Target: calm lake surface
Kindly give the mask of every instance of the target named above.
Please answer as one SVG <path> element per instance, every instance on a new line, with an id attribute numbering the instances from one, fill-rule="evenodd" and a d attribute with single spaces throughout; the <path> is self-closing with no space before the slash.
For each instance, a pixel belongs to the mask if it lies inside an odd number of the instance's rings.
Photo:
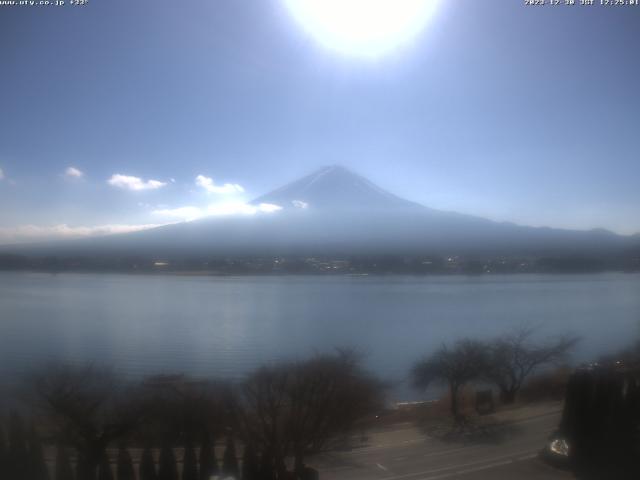
<path id="1" fill-rule="evenodd" d="M 400 382 L 395 391 L 398 396 L 410 395 L 408 387 L 402 385 L 413 362 L 442 343 L 464 336 L 486 338 L 523 323 L 538 325 L 541 337 L 573 332 L 583 337 L 573 360 L 584 361 L 640 338 L 640 278 L 639 274 L 460 276 L 381 276 L 355 277 L 339 276 L 219 277 L 150 275 L 0 273 L 0 378 L 6 383 L 47 362 L 93 362 L 110 365 L 131 376 L 153 373 L 187 372 L 194 375 L 238 378 L 262 363 L 288 358 L 300 358 L 338 346 L 355 346 L 367 354 L 366 366 L 385 378 Z"/>

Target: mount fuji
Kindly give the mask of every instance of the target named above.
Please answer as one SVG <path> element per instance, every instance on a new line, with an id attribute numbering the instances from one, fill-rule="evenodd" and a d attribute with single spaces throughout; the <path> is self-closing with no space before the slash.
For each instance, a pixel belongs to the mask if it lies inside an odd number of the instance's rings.
<path id="1" fill-rule="evenodd" d="M 377 186 L 365 178 L 341 166 L 328 166 L 251 201 L 254 206 L 267 205 L 272 212 L 252 215 L 214 216 L 138 232 L 64 242 L 36 247 L 21 247 L 19 253 L 40 251 L 58 255 L 108 254 L 123 255 L 142 255 L 166 258 L 292 255 L 419 255 L 518 256 L 538 257 L 549 256 L 587 256 L 603 258 L 621 257 L 630 258 L 640 256 L 640 237 L 624 236 L 600 229 L 585 231 L 530 227 L 492 221 L 479 217 L 437 210 L 406 200 Z"/>
<path id="2" fill-rule="evenodd" d="M 425 207 L 401 198 L 379 187 L 363 177 L 340 166 L 335 165 L 321 168 L 317 171 L 300 179 L 275 190 L 254 200 L 253 204 L 267 203 L 277 205 L 285 209 L 296 208 L 310 208 L 316 210 L 348 211 L 416 209 L 424 209 Z"/>

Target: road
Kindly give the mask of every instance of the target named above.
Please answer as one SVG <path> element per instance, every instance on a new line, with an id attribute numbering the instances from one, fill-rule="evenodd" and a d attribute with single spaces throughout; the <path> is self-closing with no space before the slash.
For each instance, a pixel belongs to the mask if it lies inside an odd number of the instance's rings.
<path id="1" fill-rule="evenodd" d="M 462 444 L 445 442 L 426 436 L 414 427 L 407 425 L 373 435 L 366 447 L 355 449 L 349 452 L 324 454 L 310 463 L 320 470 L 320 478 L 331 480 L 439 480 L 450 479 L 483 480 L 487 479 L 560 480 L 574 478 L 568 473 L 551 467 L 537 458 L 549 435 L 558 424 L 559 411 L 549 413 L 513 422 L 512 427 L 500 441 Z"/>

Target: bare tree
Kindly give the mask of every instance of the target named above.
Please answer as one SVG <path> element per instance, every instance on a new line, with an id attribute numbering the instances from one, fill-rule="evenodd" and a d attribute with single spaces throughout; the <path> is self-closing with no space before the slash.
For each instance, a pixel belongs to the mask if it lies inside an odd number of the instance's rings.
<path id="1" fill-rule="evenodd" d="M 199 463 L 199 480 L 208 480 L 213 476 L 218 473 L 218 467 L 214 449 L 215 441 L 212 441 L 210 433 L 206 430 L 202 436 L 202 440 L 200 448 Z"/>
<path id="2" fill-rule="evenodd" d="M 25 426 L 21 416 L 16 412 L 12 412 L 10 416 L 8 436 L 9 444 L 6 462 L 7 476 L 16 480 L 27 480 L 29 473 L 29 455 L 27 446 L 28 444 Z"/>
<path id="3" fill-rule="evenodd" d="M 36 377 L 35 384 L 38 404 L 45 412 L 59 440 L 77 448 L 86 465 L 89 476 L 94 476 L 104 451 L 110 443 L 125 436 L 135 428 L 146 414 L 148 407 L 142 397 L 132 390 L 122 385 L 110 371 L 89 366 L 87 367 L 57 367 L 40 374 Z"/>
<path id="4" fill-rule="evenodd" d="M 223 456 L 222 474 L 226 477 L 238 478 L 239 469 L 238 460 L 235 445 L 234 439 L 230 436 L 227 438 L 225 450 Z"/>
<path id="5" fill-rule="evenodd" d="M 497 385 L 500 390 L 501 402 L 509 404 L 514 402 L 517 394 L 527 378 L 541 366 L 561 362 L 578 341 L 578 337 L 566 336 L 550 341 L 536 343 L 533 338 L 536 329 L 527 326 L 518 328 L 511 333 L 505 335 L 489 343 L 488 348 L 488 360 L 484 374 L 486 378 Z"/>
<path id="6" fill-rule="evenodd" d="M 253 443 L 247 443 L 244 447 L 243 457 L 242 462 L 242 480 L 257 480 L 260 478 L 259 465 L 259 461 L 256 453 L 252 444 Z"/>
<path id="7" fill-rule="evenodd" d="M 230 418 L 229 393 L 230 387 L 228 383 L 219 381 L 195 379 L 182 375 L 161 375 L 147 378 L 141 386 L 150 405 L 149 414 L 149 420 L 145 426 L 145 434 L 155 440 L 159 438 L 163 439 L 169 437 L 187 442 L 195 442 L 203 437 L 208 433 L 220 433 L 225 427 L 229 426 Z"/>
<path id="8" fill-rule="evenodd" d="M 105 449 L 101 454 L 98 469 L 97 480 L 114 480 L 113 474 L 111 468 L 110 459 Z"/>
<path id="9" fill-rule="evenodd" d="M 183 454 L 183 463 L 182 480 L 198 480 L 199 477 L 198 472 L 197 456 L 192 442 L 188 440 L 185 446 Z"/>
<path id="10" fill-rule="evenodd" d="M 373 414 L 382 407 L 382 384 L 360 368 L 360 358 L 354 351 L 342 350 L 333 355 L 321 355 L 293 367 L 287 392 L 290 412 L 286 429 L 295 462 L 295 468 L 298 472 L 304 469 L 304 456 L 326 449 L 332 441 L 343 438 L 354 430 L 359 421 Z"/>
<path id="11" fill-rule="evenodd" d="M 67 453 L 65 447 L 58 445 L 56 452 L 55 465 L 54 476 L 55 480 L 73 480 L 74 476 L 72 467 Z"/>
<path id="12" fill-rule="evenodd" d="M 263 367 L 254 372 L 244 383 L 238 396 L 238 418 L 245 444 L 252 441 L 261 448 L 263 459 L 263 474 L 271 474 L 278 469 L 282 470 L 285 464 L 286 446 L 285 430 L 287 411 L 287 403 L 286 392 L 288 385 L 290 372 L 285 364 L 271 367 Z"/>
<path id="13" fill-rule="evenodd" d="M 462 422 L 463 418 L 459 410 L 458 395 L 461 388 L 467 383 L 480 377 L 484 371 L 487 359 L 485 345 L 479 341 L 464 339 L 455 343 L 451 348 L 443 344 L 437 351 L 414 366 L 412 373 L 414 385 L 419 388 L 425 389 L 434 382 L 447 384 L 450 392 L 450 406 L 452 415 L 457 423 Z"/>
<path id="14" fill-rule="evenodd" d="M 135 472 L 132 459 L 130 454 L 128 450 L 124 444 L 121 444 L 118 449 L 117 464 L 117 480 L 135 480 Z"/>
<path id="15" fill-rule="evenodd" d="M 0 471 L 8 471 L 8 467 L 7 463 L 8 457 L 8 449 L 5 440 L 2 424 L 0 424 Z"/>
<path id="16" fill-rule="evenodd" d="M 333 441 L 350 433 L 357 422 L 375 412 L 382 405 L 382 384 L 360 369 L 357 357 L 348 351 L 329 355 L 319 355 L 307 361 L 261 368 L 246 381 L 240 396 L 240 409 L 239 416 L 245 437 L 255 443 L 263 453 L 263 460 L 270 459 L 272 467 L 280 478 L 285 474 L 285 457 L 290 455 L 294 457 L 296 471 L 301 471 L 304 467 L 305 456 L 324 450 Z"/>
<path id="17" fill-rule="evenodd" d="M 139 471 L 138 478 L 141 480 L 156 480 L 157 476 L 156 468 L 154 459 L 150 447 L 145 447 L 142 452 L 140 459 L 139 466 Z"/>
<path id="18" fill-rule="evenodd" d="M 49 474 L 44 455 L 44 449 L 37 431 L 34 425 L 31 426 L 28 443 L 29 445 L 29 457 L 28 461 L 29 467 L 29 473 L 28 478 L 31 480 L 49 480 Z"/>

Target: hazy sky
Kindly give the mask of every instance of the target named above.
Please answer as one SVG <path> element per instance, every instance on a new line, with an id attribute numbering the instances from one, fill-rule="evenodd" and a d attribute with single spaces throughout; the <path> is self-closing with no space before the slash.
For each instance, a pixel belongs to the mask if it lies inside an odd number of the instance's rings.
<path id="1" fill-rule="evenodd" d="M 375 58 L 350 55 L 320 43 L 287 11 L 283 0 L 146 1 L 90 0 L 86 7 L 0 7 L 0 244 L 55 232 L 60 235 L 120 230 L 196 217 L 204 213 L 242 209 L 242 203 L 326 164 L 343 164 L 397 194 L 429 206 L 526 224 L 578 228 L 604 227 L 623 233 L 640 232 L 640 7 L 526 7 L 521 0 L 441 0 L 424 29 L 407 44 Z"/>

